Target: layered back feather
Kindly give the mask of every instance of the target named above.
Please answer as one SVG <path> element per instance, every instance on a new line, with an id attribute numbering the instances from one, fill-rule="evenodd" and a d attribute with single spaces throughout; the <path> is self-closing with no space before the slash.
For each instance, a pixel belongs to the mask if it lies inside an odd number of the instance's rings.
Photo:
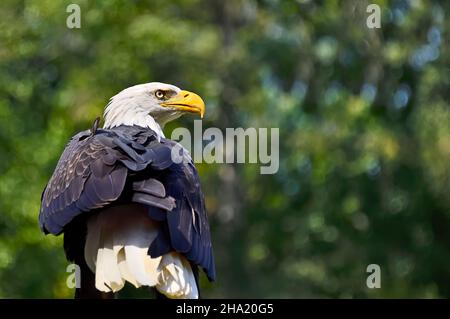
<path id="1" fill-rule="evenodd" d="M 184 162 L 174 163 L 171 156 L 174 147 L 183 150 L 176 142 L 160 137 L 151 129 L 135 126 L 121 126 L 110 129 L 102 129 L 82 132 L 74 136 L 64 151 L 50 180 L 43 193 L 39 218 L 41 229 L 46 233 L 58 234 L 65 233 L 65 248 L 68 259 L 81 264 L 86 263 L 95 274 L 95 286 L 101 291 L 118 291 L 126 280 L 136 286 L 154 286 L 165 295 L 191 298 L 199 294 L 194 284 L 192 267 L 202 267 L 211 281 L 216 277 L 208 219 L 196 169 L 188 153 L 183 151 Z M 85 249 L 83 257 L 78 248 L 80 246 Z"/>

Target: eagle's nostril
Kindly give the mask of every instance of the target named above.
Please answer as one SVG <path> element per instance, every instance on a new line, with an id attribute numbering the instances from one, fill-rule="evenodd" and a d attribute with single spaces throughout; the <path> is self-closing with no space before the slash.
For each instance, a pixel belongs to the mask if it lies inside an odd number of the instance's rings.
<path id="1" fill-rule="evenodd" d="M 188 97 L 190 95 L 188 93 L 184 95 L 184 98 Z"/>

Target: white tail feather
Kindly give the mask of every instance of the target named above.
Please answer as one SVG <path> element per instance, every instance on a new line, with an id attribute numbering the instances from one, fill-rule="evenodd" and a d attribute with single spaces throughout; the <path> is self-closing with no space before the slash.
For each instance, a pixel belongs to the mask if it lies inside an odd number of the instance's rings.
<path id="1" fill-rule="evenodd" d="M 126 280 L 136 287 L 147 286 L 154 286 L 163 294 L 171 298 L 199 298 L 195 278 L 189 263 L 180 253 L 172 252 L 157 258 L 152 258 L 147 254 L 148 248 L 157 235 L 158 224 L 150 219 L 145 208 L 139 205 L 128 205 L 126 206 L 109 208 L 90 218 L 88 222 L 88 230 L 85 247 L 85 255 L 86 263 L 96 276 L 96 288 L 103 292 L 118 291 L 124 287 Z"/>
<path id="2" fill-rule="evenodd" d="M 189 263 L 185 258 L 179 258 L 179 255 L 175 253 L 169 253 L 164 256 L 159 266 L 160 285 L 155 286 L 159 291 L 169 297 L 176 298 L 181 298 L 198 299 L 198 291 L 195 283 L 195 279 Z M 185 270 L 189 268 L 189 272 Z"/>
<path id="3" fill-rule="evenodd" d="M 104 246 L 102 250 L 103 252 L 103 258 L 102 263 L 106 266 L 103 267 L 103 271 L 105 279 L 112 291 L 117 291 L 123 288 L 125 283 L 121 275 L 118 265 L 117 257 L 113 250 L 113 246 L 111 236 L 107 236 L 106 240 L 104 242 Z"/>

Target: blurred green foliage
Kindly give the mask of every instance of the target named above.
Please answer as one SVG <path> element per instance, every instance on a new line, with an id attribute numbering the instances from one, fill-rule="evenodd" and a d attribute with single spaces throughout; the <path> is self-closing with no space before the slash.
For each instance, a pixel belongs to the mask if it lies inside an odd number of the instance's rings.
<path id="1" fill-rule="evenodd" d="M 2 0 L 0 9 L 0 297 L 71 297 L 74 292 L 66 287 L 66 266 L 61 239 L 40 234 L 37 222 L 41 193 L 66 143 L 74 133 L 88 128 L 112 95 L 124 88 L 139 83 L 154 81 L 168 82 L 199 93 L 208 105 L 203 127 L 280 127 L 280 171 L 275 175 L 260 175 L 258 164 L 198 164 L 210 215 L 218 269 L 218 281 L 212 285 L 201 279 L 206 297 L 450 297 L 450 98 L 449 2 L 411 0 L 373 1 L 381 6 L 382 29 L 367 29 L 366 24 L 368 1 L 195 0 L 115 1 L 24 1 Z M 380 264 L 382 274 L 381 289 L 366 288 L 366 266 L 372 263 Z M 68 29 L 66 8 L 72 2 L 81 6 L 81 29 Z M 192 117 L 186 116 L 167 127 L 167 132 L 178 126 L 192 127 Z"/>

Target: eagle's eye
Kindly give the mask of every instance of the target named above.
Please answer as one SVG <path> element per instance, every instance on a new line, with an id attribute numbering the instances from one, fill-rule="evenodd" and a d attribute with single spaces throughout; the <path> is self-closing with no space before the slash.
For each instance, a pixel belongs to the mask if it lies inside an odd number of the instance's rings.
<path id="1" fill-rule="evenodd" d="M 159 99 L 161 100 L 164 99 L 165 95 L 166 95 L 164 91 L 162 90 L 158 90 L 155 92 L 155 96 Z"/>

